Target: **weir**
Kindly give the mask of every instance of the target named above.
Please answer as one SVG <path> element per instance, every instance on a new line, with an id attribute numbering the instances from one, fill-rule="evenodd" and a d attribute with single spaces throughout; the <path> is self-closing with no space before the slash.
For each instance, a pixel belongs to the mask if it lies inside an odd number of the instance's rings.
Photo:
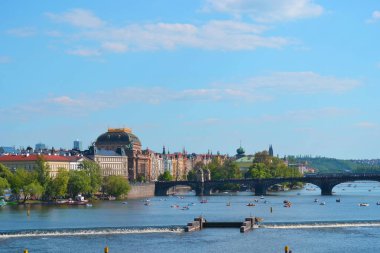
<path id="1" fill-rule="evenodd" d="M 185 232 L 190 232 L 197 231 L 201 230 L 205 228 L 239 228 L 241 233 L 244 233 L 249 231 L 255 228 L 258 228 L 258 223 L 262 221 L 262 219 L 258 217 L 251 217 L 245 218 L 245 220 L 241 222 L 218 221 L 214 222 L 209 222 L 202 217 L 201 216 L 196 218 L 195 218 L 193 222 L 189 222 L 185 228 Z"/>

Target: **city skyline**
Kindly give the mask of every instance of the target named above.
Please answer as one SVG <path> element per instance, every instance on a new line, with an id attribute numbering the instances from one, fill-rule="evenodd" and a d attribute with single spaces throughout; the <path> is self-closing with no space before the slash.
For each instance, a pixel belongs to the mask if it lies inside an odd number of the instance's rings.
<path id="1" fill-rule="evenodd" d="M 186 148 L 189 152 L 204 153 L 208 150 L 234 155 L 241 142 L 247 153 L 262 151 L 273 145 L 274 155 L 307 155 L 351 159 L 379 158 L 380 120 L 377 116 L 380 105 L 376 95 L 380 93 L 380 61 L 379 54 L 380 4 L 370 1 L 344 2 L 300 0 L 268 0 L 264 2 L 244 0 L 205 0 L 189 1 L 176 5 L 167 0 L 149 1 L 113 1 L 112 5 L 101 1 L 66 1 L 62 3 L 27 3 L 16 1 L 1 3 L 0 22 L 0 146 L 29 146 L 41 142 L 51 147 L 72 148 L 73 141 L 79 139 L 85 148 L 110 127 L 131 127 L 144 146 L 160 153 L 164 144 L 172 152 Z"/>

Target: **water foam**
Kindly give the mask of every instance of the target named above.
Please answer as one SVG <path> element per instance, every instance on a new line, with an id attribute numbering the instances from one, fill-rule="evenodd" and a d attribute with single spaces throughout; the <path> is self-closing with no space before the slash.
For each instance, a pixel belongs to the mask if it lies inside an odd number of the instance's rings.
<path id="1" fill-rule="evenodd" d="M 313 222 L 291 223 L 269 223 L 260 225 L 261 228 L 274 229 L 305 229 L 326 228 L 339 228 L 360 227 L 380 227 L 380 221 L 340 221 L 342 222 L 330 221 L 332 222 L 326 221 L 328 222 Z"/>
<path id="2" fill-rule="evenodd" d="M 133 234 L 159 233 L 180 233 L 184 232 L 184 228 L 179 226 L 173 226 L 171 227 L 155 227 L 133 228 L 101 228 L 79 229 L 73 229 L 39 230 L 24 230 L 14 231 L 0 232 L 0 239 L 12 238 L 31 237 L 48 237 L 71 236 L 83 236 L 106 235 Z"/>

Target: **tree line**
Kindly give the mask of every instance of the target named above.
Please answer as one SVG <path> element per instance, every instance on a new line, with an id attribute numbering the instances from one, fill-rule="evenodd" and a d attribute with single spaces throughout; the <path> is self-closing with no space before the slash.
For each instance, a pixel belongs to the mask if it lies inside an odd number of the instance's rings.
<path id="1" fill-rule="evenodd" d="M 10 189 L 14 199 L 24 204 L 27 200 L 34 199 L 46 201 L 54 201 L 55 199 L 69 197 L 73 198 L 79 194 L 89 197 L 93 197 L 96 193 L 100 193 L 118 197 L 125 195 L 129 192 L 130 186 L 127 180 L 121 176 L 116 176 L 102 177 L 100 167 L 97 163 L 90 161 L 83 161 L 79 169 L 69 171 L 63 168 L 59 168 L 56 177 L 50 175 L 50 168 L 42 157 L 39 157 L 34 170 L 27 170 L 23 168 L 17 168 L 14 172 L 0 163 L 0 195 L 3 195 L 5 190 Z"/>

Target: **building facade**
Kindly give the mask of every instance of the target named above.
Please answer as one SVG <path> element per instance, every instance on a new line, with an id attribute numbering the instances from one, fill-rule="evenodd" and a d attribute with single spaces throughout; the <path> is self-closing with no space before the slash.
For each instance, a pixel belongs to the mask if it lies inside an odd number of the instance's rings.
<path id="1" fill-rule="evenodd" d="M 93 154 L 88 154 L 87 157 L 95 162 L 100 166 L 102 175 L 104 177 L 115 175 L 122 176 L 128 179 L 128 157 L 125 155 L 114 152 L 116 151 L 108 150 L 102 150 L 94 149 L 92 153 Z"/>
<path id="2" fill-rule="evenodd" d="M 94 144 L 95 147 L 100 150 L 106 150 L 113 151 L 122 155 L 127 156 L 128 162 L 128 177 L 130 181 L 133 181 L 140 178 L 144 177 L 149 174 L 150 164 L 150 156 L 142 151 L 142 146 L 140 141 L 138 137 L 132 133 L 132 130 L 128 128 L 108 128 L 108 131 L 99 136 Z"/>
<path id="3" fill-rule="evenodd" d="M 18 168 L 23 168 L 30 171 L 36 169 L 37 165 L 37 162 L 40 156 L 44 160 L 49 168 L 49 176 L 54 177 L 58 174 L 58 170 L 61 168 L 68 170 L 76 170 L 80 168 L 81 164 L 86 158 L 79 156 L 69 156 L 47 155 L 41 155 L 41 156 L 33 154 L 31 155 L 28 154 L 24 155 L 14 155 L 0 156 L 0 163 L 14 171 Z"/>

